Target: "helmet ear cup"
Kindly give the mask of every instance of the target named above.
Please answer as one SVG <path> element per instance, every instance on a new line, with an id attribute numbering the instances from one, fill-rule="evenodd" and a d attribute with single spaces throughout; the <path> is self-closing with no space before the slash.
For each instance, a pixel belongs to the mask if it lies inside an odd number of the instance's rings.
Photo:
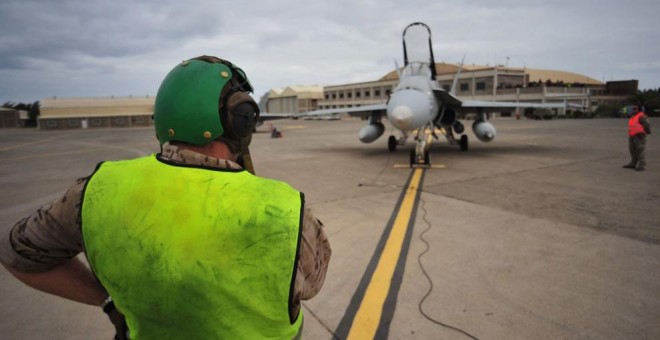
<path id="1" fill-rule="evenodd" d="M 225 94 L 225 102 L 221 109 L 222 114 L 223 126 L 225 126 L 225 136 L 231 139 L 238 140 L 251 136 L 256 126 L 256 122 L 259 116 L 259 109 L 257 104 L 246 92 L 236 91 Z"/>
<path id="2" fill-rule="evenodd" d="M 255 125 L 255 120 L 257 113 L 254 106 L 249 102 L 242 102 L 235 107 L 232 112 L 228 113 L 232 116 L 230 119 L 232 122 L 232 128 L 238 137 L 243 138 L 247 137 L 253 132 Z"/>

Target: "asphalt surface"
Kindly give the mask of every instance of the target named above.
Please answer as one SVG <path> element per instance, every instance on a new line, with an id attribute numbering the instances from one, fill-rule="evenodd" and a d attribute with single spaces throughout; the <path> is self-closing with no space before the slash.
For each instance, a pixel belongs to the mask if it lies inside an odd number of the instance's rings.
<path id="1" fill-rule="evenodd" d="M 620 168 L 628 161 L 626 121 L 614 119 L 534 121 L 502 118 L 492 120 L 499 133 L 492 143 L 479 143 L 470 131 L 470 151 L 463 152 L 441 140 L 431 147 L 432 168 L 425 170 L 407 244 L 395 303 L 384 307 L 392 319 L 387 321 L 386 333 L 390 339 L 470 339 L 466 333 L 480 339 L 622 339 L 660 339 L 660 210 L 660 136 L 650 135 L 647 146 L 647 171 L 639 172 Z M 326 121 L 284 120 L 273 123 L 283 132 L 283 138 L 271 139 L 266 125 L 254 136 L 252 150 L 256 173 L 285 181 L 306 193 L 306 200 L 324 224 L 334 253 L 322 293 L 305 303 L 305 339 L 331 339 L 342 333 L 340 326 L 390 220 L 411 172 L 407 165 L 412 142 L 388 153 L 386 137 L 366 145 L 357 140 L 358 131 L 366 122 L 351 120 Z M 139 157 L 159 150 L 151 128 L 39 131 L 28 129 L 0 129 L 0 232 L 7 232 L 16 221 L 60 196 L 78 178 L 90 174 L 99 161 Z M 0 269 L 0 339 L 110 339 L 114 332 L 101 310 L 41 293 L 21 284 L 7 272 Z"/>

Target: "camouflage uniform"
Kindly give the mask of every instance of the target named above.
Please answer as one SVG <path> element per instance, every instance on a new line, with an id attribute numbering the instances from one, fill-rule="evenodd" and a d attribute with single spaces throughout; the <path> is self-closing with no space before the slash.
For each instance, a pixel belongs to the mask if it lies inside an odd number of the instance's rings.
<path id="1" fill-rule="evenodd" d="M 0 262 L 19 272 L 45 272 L 69 260 L 84 251 L 81 228 L 80 213 L 82 194 L 87 178 L 81 178 L 61 198 L 39 209 L 32 215 L 19 221 L 8 233 L 0 236 Z M 330 247 L 321 222 L 313 216 L 309 208 L 305 206 L 302 230 L 302 239 L 294 288 L 294 301 L 297 303 L 292 306 L 292 311 L 296 312 L 300 307 L 300 300 L 310 299 L 318 293 L 324 282 L 331 253 Z M 166 143 L 163 147 L 162 158 L 175 163 L 207 166 L 223 169 L 242 169 L 239 165 L 229 160 L 217 159 Z"/>

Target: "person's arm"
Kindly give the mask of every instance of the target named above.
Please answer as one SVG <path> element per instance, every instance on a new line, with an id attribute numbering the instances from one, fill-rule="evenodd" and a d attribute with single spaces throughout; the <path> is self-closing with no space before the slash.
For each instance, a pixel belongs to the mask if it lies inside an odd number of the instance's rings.
<path id="1" fill-rule="evenodd" d="M 639 120 L 640 124 L 642 125 L 644 129 L 646 134 L 651 134 L 651 130 L 650 125 L 648 121 L 648 119 L 646 115 L 643 115 Z"/>
<path id="2" fill-rule="evenodd" d="M 303 223 L 302 239 L 296 284 L 300 284 L 302 300 L 308 300 L 317 295 L 324 283 L 331 255 L 331 250 L 329 242 L 325 233 L 323 223 L 315 217 L 309 208 L 305 208 L 304 212 Z"/>
<path id="3" fill-rule="evenodd" d="M 60 199 L 40 208 L 30 216 L 19 221 L 6 233 L 0 236 L 0 260 L 8 271 L 21 281 L 34 288 L 49 293 L 83 303 L 94 305 L 100 305 L 108 295 L 96 280 L 92 272 L 81 260 L 76 257 L 83 249 L 82 234 L 79 221 L 82 192 L 86 179 L 81 179 L 64 194 Z"/>
<path id="4" fill-rule="evenodd" d="M 21 272 L 13 269 L 5 264 L 5 268 L 18 279 L 31 287 L 41 291 L 75 301 L 91 305 L 100 306 L 108 295 L 104 288 L 100 285 L 88 267 L 81 261 L 77 258 L 73 258 L 68 261 L 46 272 L 31 273 Z"/>

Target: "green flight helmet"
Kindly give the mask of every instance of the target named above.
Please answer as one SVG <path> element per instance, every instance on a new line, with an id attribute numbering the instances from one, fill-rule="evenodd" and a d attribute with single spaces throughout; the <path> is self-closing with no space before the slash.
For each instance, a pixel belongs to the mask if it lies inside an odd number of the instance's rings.
<path id="1" fill-rule="evenodd" d="M 162 146 L 165 142 L 178 141 L 196 145 L 202 145 L 207 144 L 221 136 L 226 132 L 222 124 L 219 109 L 222 102 L 220 97 L 227 84 L 240 90 L 252 92 L 252 88 L 243 71 L 229 62 L 213 57 L 203 56 L 182 62 L 169 72 L 161 84 L 156 97 L 154 109 L 154 122 L 157 138 Z"/>

